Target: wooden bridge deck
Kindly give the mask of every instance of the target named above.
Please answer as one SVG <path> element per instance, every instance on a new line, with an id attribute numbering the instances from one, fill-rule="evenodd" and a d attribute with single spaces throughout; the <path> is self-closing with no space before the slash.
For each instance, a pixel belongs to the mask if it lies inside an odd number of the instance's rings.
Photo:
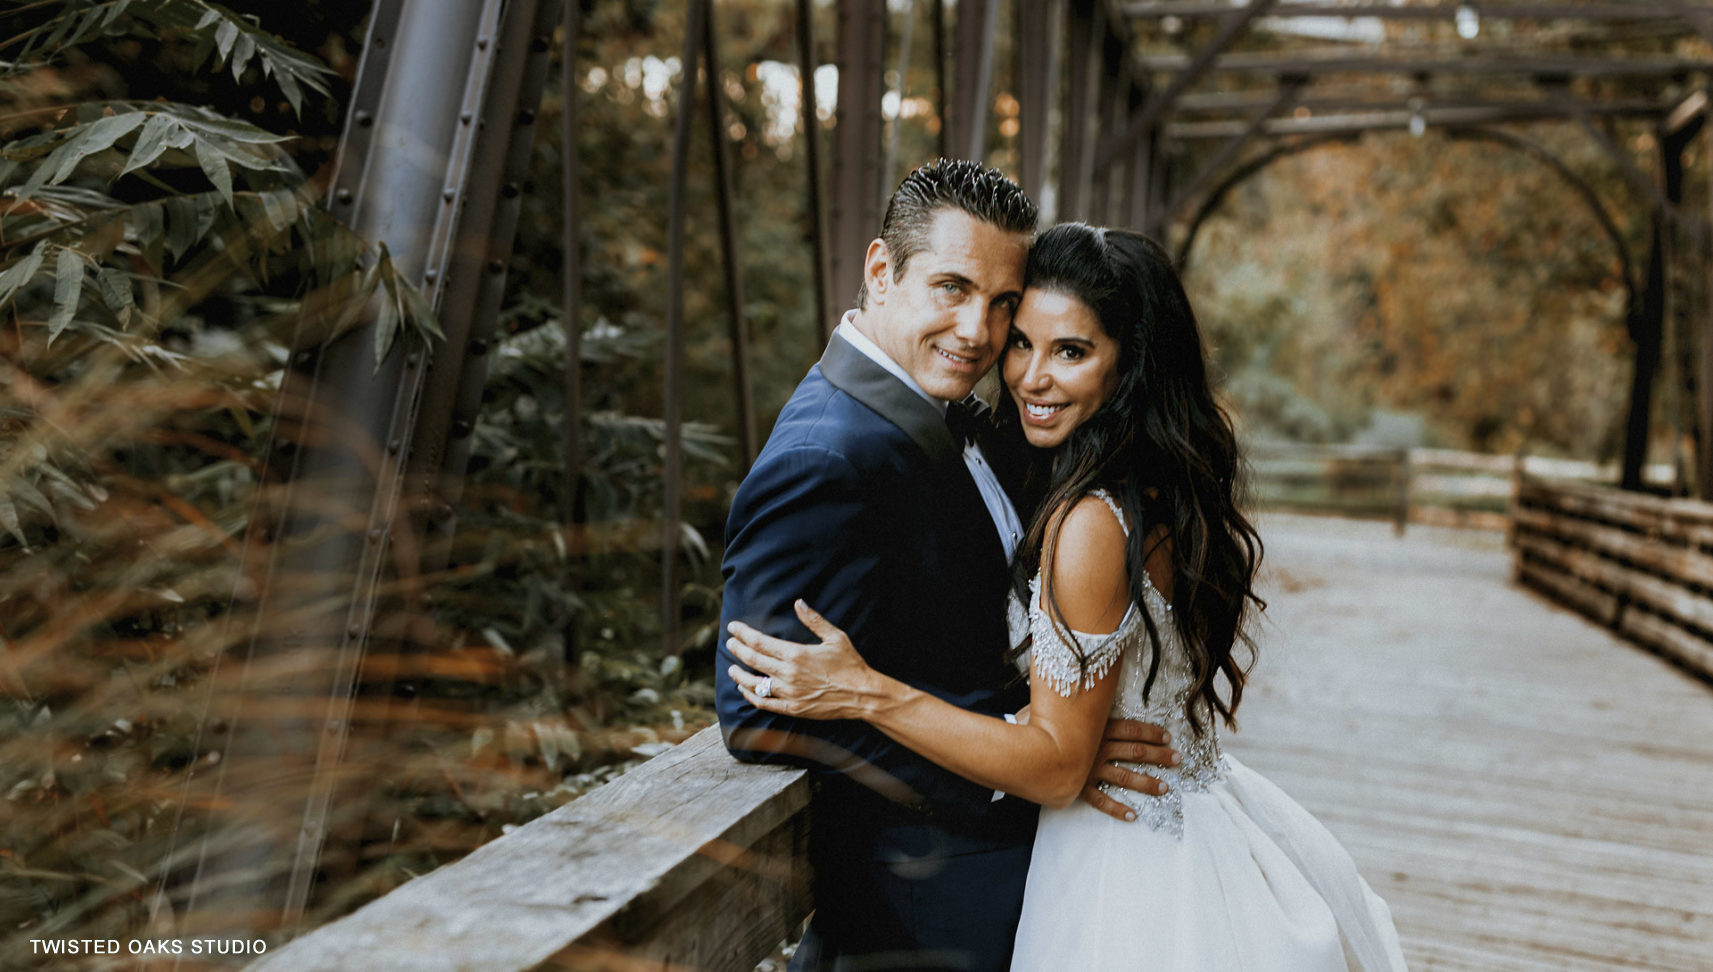
<path id="1" fill-rule="evenodd" d="M 1510 559 L 1497 533 L 1413 527 L 1404 539 L 1393 539 L 1388 524 L 1276 515 L 1261 523 L 1268 550 L 1265 594 L 1270 603 L 1254 685 L 1227 748 L 1299 799 L 1340 837 L 1394 913 L 1412 970 L 1501 970 L 1713 969 L 1713 687 L 1510 582 Z"/>

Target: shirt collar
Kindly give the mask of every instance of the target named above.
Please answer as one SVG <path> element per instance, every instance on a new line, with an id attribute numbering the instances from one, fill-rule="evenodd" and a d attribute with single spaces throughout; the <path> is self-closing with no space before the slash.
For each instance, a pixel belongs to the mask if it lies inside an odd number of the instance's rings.
<path id="1" fill-rule="evenodd" d="M 856 327 L 854 322 L 857 311 L 847 310 L 835 332 L 865 356 L 901 381 L 911 390 L 944 414 L 948 405 L 946 401 L 930 395 L 897 363 L 867 336 Z"/>

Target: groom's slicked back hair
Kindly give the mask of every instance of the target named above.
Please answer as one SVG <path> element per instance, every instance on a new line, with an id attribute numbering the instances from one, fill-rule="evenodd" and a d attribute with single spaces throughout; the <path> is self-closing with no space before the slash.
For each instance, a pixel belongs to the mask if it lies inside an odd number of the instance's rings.
<path id="1" fill-rule="evenodd" d="M 953 208 L 1009 232 L 1032 235 L 1036 228 L 1039 210 L 1018 185 L 996 168 L 984 168 L 980 163 L 968 160 L 942 158 L 917 168 L 907 175 L 890 197 L 880 235 L 891 256 L 892 275 L 895 280 L 902 277 L 910 257 L 923 248 L 938 212 Z M 858 288 L 857 307 L 866 308 L 866 281 Z"/>

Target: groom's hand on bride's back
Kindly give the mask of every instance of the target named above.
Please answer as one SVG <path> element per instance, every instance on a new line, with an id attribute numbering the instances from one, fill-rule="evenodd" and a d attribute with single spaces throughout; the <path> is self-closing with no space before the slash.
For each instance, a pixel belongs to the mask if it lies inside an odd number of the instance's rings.
<path id="1" fill-rule="evenodd" d="M 1149 795 L 1163 795 L 1168 789 L 1165 783 L 1151 776 L 1115 765 L 1120 762 L 1168 767 L 1179 763 L 1179 755 L 1170 745 L 1170 734 L 1157 725 L 1122 719 L 1112 719 L 1107 722 L 1103 737 L 1081 795 L 1084 802 L 1109 815 L 1122 820 L 1134 819 L 1133 810 L 1109 796 L 1098 787 L 1103 783 Z"/>

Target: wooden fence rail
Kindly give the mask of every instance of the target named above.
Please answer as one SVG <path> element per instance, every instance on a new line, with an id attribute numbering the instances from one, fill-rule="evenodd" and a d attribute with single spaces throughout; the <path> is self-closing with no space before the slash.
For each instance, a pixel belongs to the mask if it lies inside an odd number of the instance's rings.
<path id="1" fill-rule="evenodd" d="M 1496 527 L 1505 526 L 1514 477 L 1520 469 L 1530 476 L 1615 482 L 1619 471 L 1615 464 L 1435 449 L 1261 442 L 1248 446 L 1258 502 L 1265 508 L 1391 519 L 1400 535 L 1409 521 Z M 1646 474 L 1651 482 L 1671 482 L 1672 470 L 1666 463 L 1647 467 Z"/>
<path id="2" fill-rule="evenodd" d="M 810 908 L 807 865 L 808 783 L 801 770 L 739 764 L 727 754 L 716 726 L 709 728 L 616 780 L 487 844 L 464 858 L 413 880 L 352 914 L 300 937 L 249 966 L 253 970 L 333 969 L 512 972 L 537 969 L 618 970 L 670 968 L 748 972 L 797 931 Z"/>
<path id="3" fill-rule="evenodd" d="M 1523 475 L 1517 479 L 1512 532 L 1515 578 L 1634 641 L 1654 650 L 1706 678 L 1713 679 L 1713 503 L 1666 499 L 1585 484 L 1547 481 Z"/>

